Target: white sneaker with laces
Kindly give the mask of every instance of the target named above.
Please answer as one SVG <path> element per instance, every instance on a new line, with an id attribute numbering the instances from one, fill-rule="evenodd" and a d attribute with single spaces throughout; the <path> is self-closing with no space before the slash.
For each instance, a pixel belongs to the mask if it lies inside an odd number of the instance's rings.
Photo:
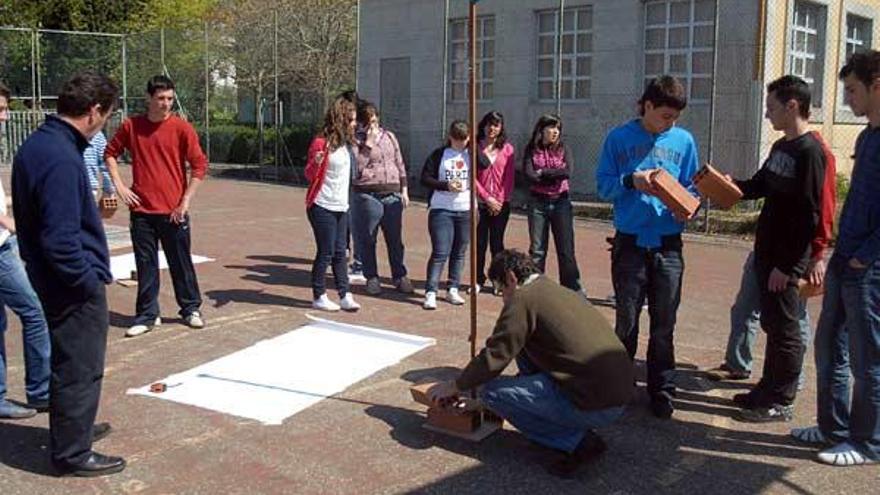
<path id="1" fill-rule="evenodd" d="M 436 310 L 437 306 L 436 297 L 436 292 L 427 292 L 425 295 L 425 300 L 423 304 L 423 308 L 427 310 Z"/>
<path id="2" fill-rule="evenodd" d="M 340 306 L 342 310 L 352 312 L 358 311 L 361 307 L 360 304 L 355 301 L 351 293 L 349 291 L 340 301 Z"/>
<path id="3" fill-rule="evenodd" d="M 147 333 L 151 331 L 156 327 L 161 325 L 161 317 L 157 317 L 154 321 L 152 325 L 142 324 L 137 324 L 132 326 L 126 331 L 125 336 L 128 337 L 133 337 L 141 335 Z"/>
<path id="4" fill-rule="evenodd" d="M 324 311 L 333 312 L 339 311 L 341 309 L 339 305 L 330 300 L 326 293 L 323 294 L 313 301 L 313 308 Z"/>
<path id="5" fill-rule="evenodd" d="M 194 311 L 185 317 L 185 323 L 190 327 L 196 329 L 200 329 L 205 327 L 205 323 L 199 311 Z"/>
<path id="6" fill-rule="evenodd" d="M 848 442 L 844 442 L 823 451 L 818 454 L 818 460 L 822 463 L 841 467 L 863 465 L 874 464 L 878 461 L 865 457 L 861 452 Z"/>
<path id="7" fill-rule="evenodd" d="M 465 304 L 466 300 L 460 296 L 458 288 L 450 288 L 447 292 L 447 296 L 446 298 L 448 302 L 454 305 L 461 305 Z"/>

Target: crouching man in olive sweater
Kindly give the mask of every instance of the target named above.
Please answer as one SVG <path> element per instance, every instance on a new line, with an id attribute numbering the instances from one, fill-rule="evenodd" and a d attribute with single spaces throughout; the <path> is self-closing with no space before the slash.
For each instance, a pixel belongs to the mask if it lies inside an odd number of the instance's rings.
<path id="1" fill-rule="evenodd" d="M 611 326 L 597 310 L 580 296 L 543 276 L 528 255 L 515 250 L 504 250 L 493 259 L 488 277 L 502 291 L 504 307 L 486 346 L 466 367 L 456 380 L 440 383 L 429 389 L 428 395 L 434 402 L 454 397 L 469 389 L 480 387 L 479 398 L 484 406 L 513 425 L 530 440 L 565 454 L 563 458 L 550 466 L 551 473 L 570 476 L 583 464 L 602 453 L 607 447 L 594 430 L 609 425 L 620 417 L 633 392 L 633 367 L 626 351 Z M 516 376 L 499 376 L 513 359 L 520 370 Z"/>

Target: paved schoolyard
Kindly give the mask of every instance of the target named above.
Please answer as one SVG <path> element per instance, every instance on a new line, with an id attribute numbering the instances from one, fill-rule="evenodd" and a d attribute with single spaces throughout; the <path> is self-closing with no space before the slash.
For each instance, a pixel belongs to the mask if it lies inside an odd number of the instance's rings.
<path id="1" fill-rule="evenodd" d="M 0 494 L 59 493 L 622 493 L 871 493 L 878 485 L 879 468 L 829 468 L 813 462 L 813 451 L 787 439 L 790 426 L 813 424 L 815 399 L 812 353 L 808 357 L 809 385 L 800 396 L 794 424 L 755 426 L 734 422 L 730 398 L 742 385 L 716 385 L 703 379 L 699 370 L 718 364 L 728 332 L 728 309 L 735 292 L 749 244 L 729 239 L 691 239 L 686 245 L 686 278 L 676 337 L 680 392 L 674 421 L 657 421 L 646 411 L 644 391 L 620 423 L 602 432 L 611 447 L 605 457 L 574 480 L 558 480 L 546 474 L 540 464 L 545 454 L 509 428 L 476 445 L 421 430 L 422 408 L 410 401 L 407 386 L 424 375 L 448 373 L 468 359 L 468 307 L 454 308 L 443 302 L 435 313 L 421 310 L 421 297 L 367 296 L 359 284 L 354 290 L 365 309 L 355 315 L 341 314 L 336 319 L 437 338 L 437 344 L 274 426 L 175 403 L 124 394 L 126 390 L 228 354 L 301 325 L 310 309 L 309 269 L 314 245 L 303 207 L 304 189 L 214 178 L 206 182 L 195 201 L 193 215 L 194 253 L 217 258 L 216 262 L 197 265 L 209 327 L 191 331 L 178 321 L 169 276 L 163 271 L 161 299 L 165 326 L 135 340 L 122 337 L 133 313 L 135 289 L 116 285 L 109 287 L 111 325 L 100 419 L 112 422 L 115 432 L 97 446 L 100 451 L 125 456 L 130 465 L 122 474 L 98 479 L 59 479 L 46 475 L 47 416 L 19 422 L 0 422 Z M 610 292 L 609 258 L 604 239 L 611 231 L 606 224 L 577 222 L 577 256 L 590 295 L 603 296 Z M 424 204 L 414 204 L 405 212 L 406 261 L 420 292 L 429 248 Z M 21 398 L 23 372 L 19 323 L 13 316 L 7 333 L 10 397 Z M 501 305 L 500 297 L 484 296 L 479 305 L 480 342 L 488 334 Z M 508 246 L 526 248 L 526 220 L 519 215 L 509 223 Z M 119 214 L 108 223 L 124 229 L 127 215 Z M 114 246 L 124 245 L 124 235 L 114 234 Z M 820 302 L 809 302 L 814 318 Z M 603 313 L 613 319 L 613 309 L 602 308 Z M 555 277 L 553 253 L 548 268 Z M 380 261 L 382 272 L 387 275 L 387 262 Z"/>

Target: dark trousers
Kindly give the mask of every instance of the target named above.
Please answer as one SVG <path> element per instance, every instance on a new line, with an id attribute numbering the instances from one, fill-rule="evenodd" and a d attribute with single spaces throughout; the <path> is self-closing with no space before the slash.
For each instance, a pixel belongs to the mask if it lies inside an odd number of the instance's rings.
<path id="1" fill-rule="evenodd" d="M 552 231 L 555 246 L 560 277 L 560 284 L 575 291 L 580 291 L 582 287 L 575 254 L 572 206 L 570 199 L 566 195 L 555 199 L 532 197 L 528 218 L 530 241 L 530 255 L 541 271 L 545 271 L 545 264 L 549 243 L 549 232 Z"/>
<path id="2" fill-rule="evenodd" d="M 101 284 L 96 292 L 83 301 L 53 301 L 48 304 L 44 301 L 44 306 L 51 339 L 51 372 L 49 402 L 50 448 L 51 462 L 61 467 L 83 463 L 92 452 L 92 431 L 98 408 L 104 371 L 106 344 L 109 320 L 105 286 Z"/>
<path id="3" fill-rule="evenodd" d="M 346 245 L 348 241 L 348 228 L 349 216 L 348 212 L 339 212 L 331 211 L 316 204 L 308 208 L 307 213 L 314 235 L 317 249 L 311 272 L 311 280 L 313 292 L 313 298 L 316 299 L 325 293 L 325 277 L 328 266 L 332 267 L 336 288 L 340 297 L 344 297 L 349 291 L 349 283 L 346 262 Z"/>
<path id="4" fill-rule="evenodd" d="M 755 395 L 755 404 L 760 406 L 783 405 L 792 405 L 795 399 L 805 348 L 801 334 L 799 321 L 802 304 L 799 297 L 796 281 L 792 278 L 784 291 L 772 293 L 768 289 L 768 280 L 773 267 L 764 265 L 756 258 L 761 295 L 761 326 L 767 335 L 767 339 L 762 377 L 753 391 Z"/>
<path id="5" fill-rule="evenodd" d="M 355 251 L 363 265 L 363 275 L 368 279 L 378 277 L 377 256 L 376 250 L 379 230 L 382 231 L 387 249 L 392 278 L 397 280 L 407 275 L 407 270 L 404 264 L 404 254 L 405 250 L 402 238 L 403 203 L 398 193 L 383 194 L 357 192 L 352 195 L 352 203 L 350 212 L 353 238 L 355 246 Z"/>
<path id="6" fill-rule="evenodd" d="M 485 256 L 488 247 L 491 254 L 490 263 L 492 258 L 499 253 L 504 250 L 504 237 L 510 214 L 510 203 L 506 201 L 498 215 L 491 215 L 488 208 L 482 204 L 479 209 L 479 217 L 477 227 L 477 284 L 482 285 L 486 282 L 485 264 L 486 266 Z"/>
<path id="7" fill-rule="evenodd" d="M 159 259 L 158 254 L 160 241 L 167 260 L 180 316 L 185 317 L 199 309 L 202 303 L 198 282 L 191 256 L 191 233 L 189 216 L 180 224 L 173 223 L 170 219 L 170 215 L 160 214 L 146 214 L 132 212 L 130 216 L 130 231 L 135 258 L 138 282 L 135 324 L 151 325 L 160 314 L 158 298 L 160 286 Z"/>
<path id="8" fill-rule="evenodd" d="M 637 246 L 635 236 L 617 232 L 615 237 L 612 253 L 612 278 L 616 302 L 616 318 L 615 331 L 625 346 L 631 358 L 635 358 L 638 342 L 640 312 L 647 297 L 650 319 L 650 333 L 647 356 L 647 382 L 649 395 L 655 396 L 661 392 L 675 393 L 674 377 L 675 365 L 673 335 L 681 293 L 681 285 L 684 268 L 681 237 L 677 235 L 664 237 L 662 247 L 650 249 Z"/>

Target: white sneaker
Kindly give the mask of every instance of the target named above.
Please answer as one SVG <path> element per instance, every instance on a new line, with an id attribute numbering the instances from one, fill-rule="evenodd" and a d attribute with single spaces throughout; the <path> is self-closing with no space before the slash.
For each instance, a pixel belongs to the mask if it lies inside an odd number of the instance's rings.
<path id="1" fill-rule="evenodd" d="M 457 288 L 451 288 L 447 290 L 447 296 L 446 298 L 448 302 L 454 305 L 462 305 L 466 303 L 465 299 L 461 297 Z"/>
<path id="2" fill-rule="evenodd" d="M 362 307 L 354 299 L 351 293 L 349 291 L 341 300 L 339 306 L 342 310 L 352 312 L 358 311 Z"/>
<path id="3" fill-rule="evenodd" d="M 852 466 L 874 464 L 879 462 L 866 457 L 852 445 L 848 442 L 844 442 L 823 451 L 818 454 L 818 460 L 823 463 L 835 466 Z"/>
<path id="4" fill-rule="evenodd" d="M 435 310 L 437 307 L 436 296 L 436 292 L 426 292 L 425 296 L 425 300 L 423 304 L 423 308 L 427 310 Z"/>
<path id="5" fill-rule="evenodd" d="M 312 307 L 319 310 L 331 312 L 335 312 L 340 310 L 340 306 L 329 299 L 329 298 L 326 294 L 323 294 L 313 301 Z"/>
<path id="6" fill-rule="evenodd" d="M 196 329 L 200 329 L 205 327 L 205 323 L 199 311 L 194 311 L 184 318 L 185 323 L 190 327 Z"/>
<path id="7" fill-rule="evenodd" d="M 132 326 L 126 331 L 125 336 L 128 337 L 133 337 L 141 335 L 151 331 L 156 327 L 161 325 L 161 318 L 157 317 L 152 325 L 142 324 L 137 324 Z"/>

